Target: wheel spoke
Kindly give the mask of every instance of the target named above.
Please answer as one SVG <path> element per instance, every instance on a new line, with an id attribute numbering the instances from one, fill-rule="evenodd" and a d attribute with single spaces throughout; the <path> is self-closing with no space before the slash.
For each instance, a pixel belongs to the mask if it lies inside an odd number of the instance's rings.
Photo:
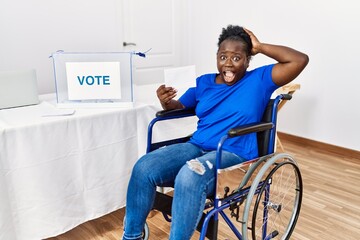
<path id="1" fill-rule="evenodd" d="M 285 161 L 276 165 L 265 179 L 265 181 L 271 184 L 267 187 L 263 186 L 257 196 L 253 199 L 252 203 L 253 209 L 252 213 L 251 228 L 252 235 L 254 240 L 267 238 L 268 239 L 285 239 L 290 235 L 296 222 L 300 207 L 299 201 L 301 201 L 302 187 L 298 185 L 301 184 L 301 179 L 297 165 L 290 161 Z M 268 199 L 264 198 L 268 195 Z M 264 213 L 266 213 L 265 219 L 264 217 Z M 264 237 L 264 229 L 266 229 Z"/>

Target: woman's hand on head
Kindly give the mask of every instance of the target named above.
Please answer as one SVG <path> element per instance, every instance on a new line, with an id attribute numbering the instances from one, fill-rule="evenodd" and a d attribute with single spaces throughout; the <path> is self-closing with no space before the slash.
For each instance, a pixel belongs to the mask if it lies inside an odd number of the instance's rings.
<path id="1" fill-rule="evenodd" d="M 287 84 L 293 80 L 301 73 L 308 63 L 309 59 L 307 55 L 294 49 L 284 46 L 265 43 L 261 43 L 250 30 L 243 28 L 249 35 L 251 39 L 253 47 L 252 52 L 253 55 L 260 53 L 265 55 L 273 59 L 278 62 L 274 66 L 272 72 L 272 76 L 274 83 L 280 86 Z"/>
<path id="2" fill-rule="evenodd" d="M 249 30 L 245 28 L 243 28 L 246 33 L 248 33 L 248 34 L 250 37 L 252 45 L 252 47 L 251 51 L 252 55 L 255 55 L 260 52 L 261 43 L 260 42 L 254 34 Z"/>

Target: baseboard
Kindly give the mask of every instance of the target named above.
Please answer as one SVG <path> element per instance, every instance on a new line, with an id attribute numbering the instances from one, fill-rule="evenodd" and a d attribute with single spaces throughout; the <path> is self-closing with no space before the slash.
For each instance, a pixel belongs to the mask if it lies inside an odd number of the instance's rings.
<path id="1" fill-rule="evenodd" d="M 332 152 L 333 153 L 338 154 L 345 157 L 352 158 L 360 160 L 360 151 L 358 151 L 341 147 L 321 142 L 301 137 L 281 132 L 277 132 L 279 139 L 286 141 L 289 141 L 293 143 L 300 144 L 304 146 L 309 146 L 320 149 L 324 151 Z"/>

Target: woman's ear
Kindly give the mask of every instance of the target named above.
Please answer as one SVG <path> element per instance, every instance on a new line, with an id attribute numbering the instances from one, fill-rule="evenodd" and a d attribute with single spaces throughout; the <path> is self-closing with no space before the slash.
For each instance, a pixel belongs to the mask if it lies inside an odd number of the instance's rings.
<path id="1" fill-rule="evenodd" d="M 245 67 L 248 68 L 250 63 L 250 61 L 252 57 L 253 56 L 249 56 L 248 55 L 247 60 L 244 64 Z"/>

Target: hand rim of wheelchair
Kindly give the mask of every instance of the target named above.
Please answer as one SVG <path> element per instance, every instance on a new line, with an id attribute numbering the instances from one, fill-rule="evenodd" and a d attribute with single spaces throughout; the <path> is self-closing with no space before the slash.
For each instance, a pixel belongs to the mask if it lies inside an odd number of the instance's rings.
<path id="1" fill-rule="evenodd" d="M 279 168 L 285 165 L 289 165 L 293 168 L 296 180 L 295 198 L 291 216 L 284 232 L 285 235 L 279 239 L 287 239 L 292 233 L 295 227 L 300 212 L 302 196 L 302 180 L 301 176 L 300 171 L 296 162 L 291 156 L 285 153 L 281 153 L 273 156 L 263 165 L 253 181 L 245 201 L 242 223 L 242 234 L 243 240 L 249 239 L 249 215 L 251 210 L 253 199 L 256 195 L 256 200 L 253 214 L 251 220 L 251 236 L 253 240 L 260 239 L 270 239 L 276 236 L 271 236 L 272 234 L 277 235 L 279 234 L 279 231 L 275 229 L 266 236 L 261 236 L 260 238 L 256 238 L 256 233 L 257 229 L 255 228 L 256 220 L 257 209 L 259 205 L 260 199 L 263 194 L 266 184 L 262 184 L 260 190 L 258 186 L 262 181 L 265 174 L 272 165 L 276 166 L 272 169 L 263 182 L 267 182 Z M 285 161 L 278 163 L 277 161 L 285 158 Z M 268 223 L 266 220 L 266 226 Z M 264 231 L 267 232 L 267 229 Z"/>

